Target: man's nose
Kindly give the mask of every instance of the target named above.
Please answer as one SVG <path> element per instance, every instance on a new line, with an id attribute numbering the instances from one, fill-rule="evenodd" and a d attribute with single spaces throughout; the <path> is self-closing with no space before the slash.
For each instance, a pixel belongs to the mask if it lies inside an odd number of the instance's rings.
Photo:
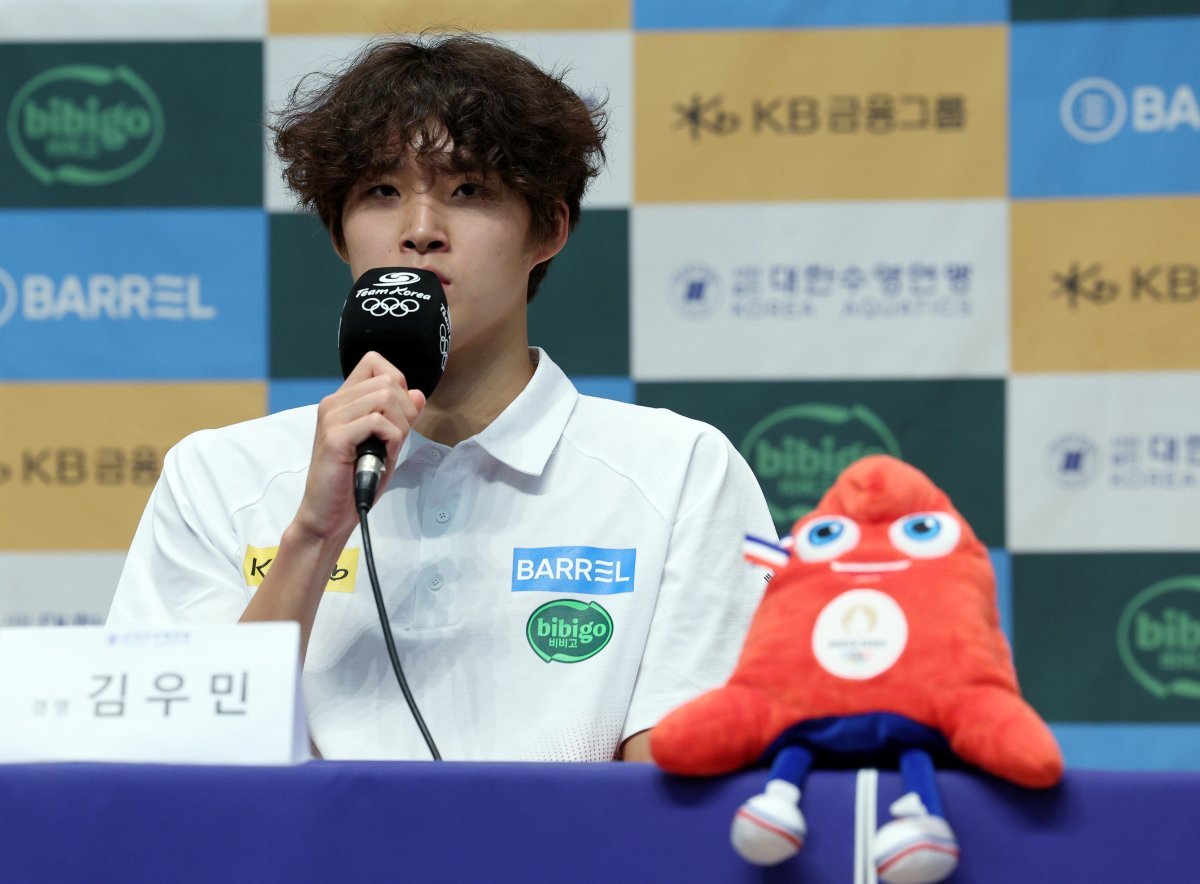
<path id="1" fill-rule="evenodd" d="M 411 202 L 407 211 L 401 239 L 403 249 L 421 254 L 445 250 L 448 246 L 448 236 L 442 218 L 442 214 L 430 200 L 419 197 Z"/>

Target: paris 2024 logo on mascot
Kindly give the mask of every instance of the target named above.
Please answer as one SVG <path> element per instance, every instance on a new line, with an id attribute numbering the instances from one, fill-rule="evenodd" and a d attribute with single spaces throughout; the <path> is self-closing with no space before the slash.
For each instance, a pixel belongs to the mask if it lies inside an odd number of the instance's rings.
<path id="1" fill-rule="evenodd" d="M 895 884 L 931 884 L 949 877 L 958 862 L 958 844 L 941 808 L 932 759 L 948 751 L 990 773 L 1026 787 L 1043 788 L 1057 784 L 1063 772 L 1062 756 L 1047 726 L 1020 695 L 1008 645 L 999 627 L 993 572 L 986 550 L 943 492 L 918 470 L 889 456 L 871 456 L 848 466 L 813 511 L 798 521 L 780 545 L 748 537 L 746 557 L 775 571 L 752 624 L 739 662 L 728 683 L 671 712 L 652 732 L 652 754 L 664 770 L 685 775 L 717 775 L 760 764 L 771 765 L 766 791 L 748 800 L 735 815 L 731 836 L 736 850 L 750 862 L 770 866 L 798 853 L 808 832 L 799 804 L 801 788 L 815 759 L 898 759 L 905 793 L 890 809 L 894 817 L 875 834 L 875 863 L 880 879 Z"/>

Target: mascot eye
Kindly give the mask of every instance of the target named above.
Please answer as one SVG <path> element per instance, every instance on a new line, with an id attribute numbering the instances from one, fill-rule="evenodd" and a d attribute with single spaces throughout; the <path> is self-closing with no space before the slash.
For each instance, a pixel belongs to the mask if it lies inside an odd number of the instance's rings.
<path id="1" fill-rule="evenodd" d="M 949 513 L 939 512 L 909 514 L 897 520 L 889 527 L 889 538 L 897 549 L 913 558 L 928 559 L 945 556 L 957 547 L 961 534 L 960 522 Z"/>
<path id="2" fill-rule="evenodd" d="M 857 546 L 860 536 L 859 526 L 852 520 L 839 516 L 827 516 L 803 524 L 795 534 L 795 553 L 801 560 L 809 562 L 819 562 L 833 560 Z"/>

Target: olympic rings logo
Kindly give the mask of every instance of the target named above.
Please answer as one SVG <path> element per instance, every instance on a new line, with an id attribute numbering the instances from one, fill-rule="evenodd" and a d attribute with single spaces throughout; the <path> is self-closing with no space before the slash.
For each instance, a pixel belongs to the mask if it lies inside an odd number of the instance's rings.
<path id="1" fill-rule="evenodd" d="M 394 297 L 371 297 L 364 299 L 361 303 L 362 309 L 377 317 L 387 316 L 402 317 L 418 310 L 420 305 L 415 299 L 406 299 L 402 300 Z"/>

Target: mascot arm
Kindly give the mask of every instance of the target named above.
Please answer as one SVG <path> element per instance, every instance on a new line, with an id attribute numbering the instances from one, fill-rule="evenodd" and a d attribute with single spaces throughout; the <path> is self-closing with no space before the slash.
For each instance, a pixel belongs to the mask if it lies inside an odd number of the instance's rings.
<path id="1" fill-rule="evenodd" d="M 777 733 L 772 731 L 772 708 L 766 696 L 759 691 L 742 685 L 728 685 L 706 693 L 668 714 L 651 732 L 651 750 L 654 760 L 665 770 L 679 774 L 703 776 L 722 774 L 751 765 L 757 761 Z"/>
<path id="2" fill-rule="evenodd" d="M 1023 698 L 1006 687 L 984 686 L 955 691 L 949 698 L 943 714 L 942 728 L 954 752 L 964 760 L 1000 777 L 1029 788 L 1049 788 L 1060 781 L 1064 765 L 1060 750 L 1049 728 Z"/>

